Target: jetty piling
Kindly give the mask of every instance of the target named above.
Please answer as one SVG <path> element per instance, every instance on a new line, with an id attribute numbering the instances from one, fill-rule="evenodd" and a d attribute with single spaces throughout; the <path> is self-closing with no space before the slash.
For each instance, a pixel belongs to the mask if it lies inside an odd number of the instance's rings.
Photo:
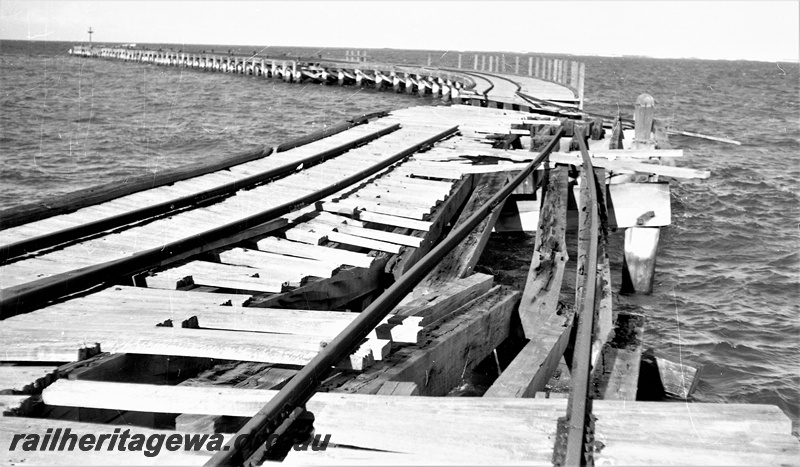
<path id="1" fill-rule="evenodd" d="M 652 211 L 643 211 L 637 221 L 637 226 L 628 227 L 625 233 L 622 288 L 624 292 L 637 292 L 647 294 L 652 294 L 655 273 L 656 257 L 660 233 L 660 227 L 643 225 L 652 217 Z M 655 149 L 655 140 L 653 134 L 655 100 L 648 94 L 643 94 L 637 97 L 634 116 L 635 122 L 633 148 L 638 150 L 651 151 Z"/>

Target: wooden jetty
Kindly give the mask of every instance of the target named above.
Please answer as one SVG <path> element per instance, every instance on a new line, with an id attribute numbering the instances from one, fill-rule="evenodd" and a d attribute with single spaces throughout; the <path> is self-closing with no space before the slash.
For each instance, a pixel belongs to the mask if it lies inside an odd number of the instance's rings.
<path id="1" fill-rule="evenodd" d="M 670 224 L 669 178 L 708 178 L 710 172 L 675 166 L 683 151 L 664 148 L 665 133 L 654 119 L 654 100 L 645 94 L 637 100 L 635 124 L 582 113 L 582 65 L 535 63 L 554 76 L 571 76 L 547 81 L 476 69 L 443 70 L 370 64 L 356 54 L 336 65 L 297 60 L 293 63 L 135 49 L 75 48 L 73 54 L 299 79 L 382 80 L 409 89 L 433 89 L 432 82 L 457 105 L 416 107 L 362 116 L 282 144 L 138 180 L 87 189 L 36 205 L 25 205 L 0 212 L 0 334 L 4 343 L 0 366 L 0 460 L 8 465 L 254 465 L 270 462 L 297 464 L 796 465 L 800 448 L 787 417 L 774 405 L 689 403 L 697 369 L 644 351 L 641 333 L 647 317 L 613 310 L 607 239 L 617 229 L 625 229 L 625 287 L 644 293 L 651 289 L 660 228 Z M 493 276 L 473 271 L 492 233 L 511 230 L 536 232 L 528 276 L 521 291 L 495 282 Z M 470 372 L 486 364 L 500 373 L 482 397 L 450 397 Z M 641 400 L 645 371 L 674 402 Z M 549 94 L 552 83 L 570 81 L 567 98 Z M 514 339 L 522 344 L 499 360 L 498 349 Z M 567 244 L 567 231 L 577 232 L 577 244 Z M 202 440 L 196 449 L 184 446 L 190 440 Z"/>

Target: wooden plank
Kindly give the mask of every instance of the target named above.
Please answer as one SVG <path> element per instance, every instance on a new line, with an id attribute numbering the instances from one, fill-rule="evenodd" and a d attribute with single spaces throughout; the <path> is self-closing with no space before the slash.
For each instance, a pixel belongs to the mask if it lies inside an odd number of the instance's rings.
<path id="1" fill-rule="evenodd" d="M 205 386 L 232 385 L 237 388 L 260 389 L 279 389 L 291 378 L 296 374 L 297 370 L 250 363 L 238 363 L 228 371 L 224 370 L 231 365 L 219 365 L 191 380 L 187 380 L 180 385 L 187 386 Z M 235 433 L 250 419 L 245 417 L 235 417 L 224 415 L 206 415 L 185 413 L 177 416 L 175 420 L 175 428 L 182 431 L 204 433 Z M 225 371 L 220 376 L 219 371 Z"/>
<path id="2" fill-rule="evenodd" d="M 417 220 L 423 220 L 431 213 L 431 207 L 414 206 L 386 201 L 380 201 L 361 198 L 342 198 L 337 201 L 338 206 L 354 210 L 363 210 L 400 217 L 404 217 Z"/>
<path id="3" fill-rule="evenodd" d="M 33 394 L 40 391 L 59 377 L 56 371 L 58 367 L 53 365 L 45 366 L 13 365 L 0 365 L 0 394 Z"/>
<path id="4" fill-rule="evenodd" d="M 328 240 L 334 242 L 357 246 L 359 247 L 377 251 L 381 251 L 393 254 L 399 254 L 402 246 L 394 244 L 353 235 L 336 231 L 333 231 L 328 234 Z"/>
<path id="5" fill-rule="evenodd" d="M 530 340 L 484 395 L 484 397 L 532 397 L 537 392 L 542 390 L 558 364 L 567 344 L 572 319 L 568 314 L 558 315 L 558 302 L 566 262 L 568 258 L 565 240 L 568 191 L 568 175 L 565 168 L 557 168 L 550 171 L 546 180 L 544 200 L 532 259 L 519 310 L 520 317 L 525 336 Z"/>
<path id="6" fill-rule="evenodd" d="M 473 188 L 473 179 L 472 176 L 463 178 L 456 183 L 450 196 L 442 203 L 438 205 L 431 218 L 431 227 L 423 234 L 417 235 L 425 239 L 420 247 L 413 250 L 407 250 L 401 255 L 396 260 L 390 267 L 395 277 L 398 278 L 415 264 L 422 257 L 430 251 L 441 235 L 447 223 L 450 222 L 466 200 L 470 195 Z"/>
<path id="7" fill-rule="evenodd" d="M 31 395 L 12 395 L 0 394 L 0 416 L 4 417 L 9 416 L 24 416 L 30 411 L 34 402 Z"/>
<path id="8" fill-rule="evenodd" d="M 330 433 L 332 442 L 365 448 L 415 454 L 420 461 L 431 452 L 451 456 L 462 461 L 480 459 L 485 463 L 512 462 L 532 462 L 547 463 L 552 455 L 552 439 L 555 435 L 557 418 L 563 413 L 566 401 L 510 400 L 491 400 L 476 398 L 437 398 L 385 396 L 327 393 L 316 393 L 307 404 L 307 409 L 315 415 L 315 427 L 319 433 Z M 72 387 L 65 385 L 52 388 L 46 395 L 51 402 L 113 406 L 121 410 L 134 406 L 154 412 L 162 410 L 193 412 L 223 412 L 227 415 L 251 417 L 276 391 L 233 388 L 203 388 L 171 386 L 123 385 L 114 386 L 107 383 L 94 383 L 90 386 Z M 527 449 L 518 449 L 523 444 Z"/>
<path id="9" fill-rule="evenodd" d="M 275 254 L 256 250 L 241 248 L 235 248 L 218 253 L 220 260 L 224 263 L 232 265 L 247 266 L 258 269 L 268 264 L 279 267 L 286 268 L 287 271 L 291 271 L 302 277 L 308 276 L 325 277 L 329 277 L 341 266 L 334 263 Z"/>
<path id="10" fill-rule="evenodd" d="M 757 404 L 685 404 L 620 401 L 593 401 L 593 415 L 598 418 L 595 422 L 595 439 L 602 439 L 604 448 L 594 454 L 596 463 L 606 465 L 795 465 L 800 455 L 800 442 L 790 434 L 789 420 L 777 407 Z"/>
<path id="11" fill-rule="evenodd" d="M 385 285 L 382 281 L 382 275 L 388 259 L 388 254 L 380 253 L 374 260 L 369 268 L 344 268 L 331 278 L 311 282 L 291 291 L 275 295 L 254 297 L 248 306 L 270 308 L 274 307 L 325 310 L 336 309 L 358 298 L 372 293 Z M 331 248 L 326 249 L 336 251 Z"/>
<path id="12" fill-rule="evenodd" d="M 419 389 L 415 383 L 392 381 L 388 381 L 382 385 L 377 394 L 380 395 L 409 396 L 414 396 L 419 395 Z"/>
<path id="13" fill-rule="evenodd" d="M 185 265 L 167 269 L 146 277 L 144 279 L 148 287 L 157 288 L 174 289 L 184 285 L 204 285 L 245 291 L 278 293 L 282 290 L 284 282 L 299 279 L 297 274 L 288 274 L 283 278 L 276 278 L 274 273 L 265 272 L 263 269 L 259 269 L 200 261 L 193 261 Z"/>
<path id="14" fill-rule="evenodd" d="M 351 215 L 362 221 L 378 223 L 390 226 L 407 228 L 422 231 L 427 231 L 432 227 L 432 222 L 413 219 L 363 210 L 355 208 L 351 205 L 347 205 L 335 202 L 323 202 L 321 208 L 328 212 Z"/>
<path id="15" fill-rule="evenodd" d="M 303 365 L 309 362 L 318 352 L 321 339 L 317 336 L 288 335 L 233 331 L 160 327 L 149 329 L 136 328 L 127 332 L 123 330 L 57 329 L 48 330 L 36 327 L 11 326 L 6 319 L 0 335 L 7 344 L 7 350 L 2 357 L 4 361 L 74 361 L 83 342 L 99 342 L 103 351 L 111 353 L 129 353 L 153 355 L 165 355 L 235 360 L 294 365 Z M 354 368 L 359 369 L 360 363 L 355 361 Z M 232 347 L 231 342 L 237 343 Z"/>
<path id="16" fill-rule="evenodd" d="M 466 305 L 454 317 L 437 328 L 430 331 L 430 340 L 417 348 L 402 348 L 383 361 L 340 387 L 336 391 L 375 394 L 386 381 L 403 381 L 416 383 L 422 396 L 442 396 L 459 384 L 463 375 L 486 357 L 509 335 L 511 313 L 519 302 L 519 293 L 497 287 Z"/>
<path id="17" fill-rule="evenodd" d="M 408 301 L 395 308 L 392 312 L 395 316 L 401 316 L 405 317 L 416 316 L 424 318 L 418 323 L 422 326 L 432 326 L 454 311 L 486 293 L 493 287 L 493 276 L 477 273 L 462 279 L 456 279 L 444 286 L 431 290 L 416 289 L 413 293 L 406 297 Z"/>
<path id="18" fill-rule="evenodd" d="M 643 344 L 644 316 L 626 313 L 619 313 L 615 323 L 614 338 L 604 346 L 601 355 L 601 363 L 602 373 L 594 375 L 593 384 L 594 397 L 598 399 L 614 400 L 635 401 L 637 394 Z"/>
<path id="19" fill-rule="evenodd" d="M 375 259 L 365 254 L 336 249 L 322 246 L 314 246 L 285 240 L 274 237 L 267 237 L 257 242 L 258 249 L 262 251 L 278 254 L 331 262 L 338 263 L 363 268 L 369 268 Z"/>
<path id="20" fill-rule="evenodd" d="M 470 274 L 481 255 L 502 209 L 503 203 L 497 205 L 490 216 L 486 217 L 472 232 L 468 237 L 442 259 L 440 263 L 418 284 L 417 288 L 432 290 L 454 279 L 463 278 Z M 502 174 L 492 174 L 481 177 L 455 224 L 454 228 L 462 224 L 498 192 L 502 189 L 506 182 L 506 176 Z"/>
<path id="21" fill-rule="evenodd" d="M 135 466 L 160 465 L 202 466 L 214 453 L 213 448 L 215 440 L 221 446 L 229 440 L 230 435 L 220 435 L 218 440 L 207 439 L 202 442 L 200 450 L 172 450 L 164 448 L 159 450 L 156 457 L 152 444 L 149 449 L 143 441 L 136 447 L 134 440 L 155 436 L 168 441 L 172 435 L 179 435 L 182 441 L 193 434 L 163 429 L 156 430 L 130 425 L 102 425 L 65 420 L 16 417 L 0 417 L 0 443 L 3 447 L 3 463 L 9 465 L 44 465 L 67 466 L 84 465 L 93 466 L 126 465 Z M 107 450 L 108 443 L 103 444 L 101 449 L 97 449 L 98 435 L 108 435 L 103 441 L 107 441 L 116 429 L 128 433 L 128 441 L 123 451 L 119 449 L 119 443 L 114 450 Z M 22 434 L 39 437 L 39 441 L 43 442 L 48 429 L 53 435 L 49 440 L 53 449 L 40 450 L 41 443 L 36 443 L 36 449 L 24 449 L 24 441 L 18 442 L 13 450 L 15 436 Z M 91 443 L 87 438 L 86 447 L 91 445 L 92 451 L 79 449 L 78 440 L 91 434 Z M 67 437 L 68 429 L 70 435 L 75 436 L 75 444 Z M 213 450 L 207 450 L 211 442 Z M 64 448 L 60 449 L 61 443 L 64 443 Z"/>
<path id="22" fill-rule="evenodd" d="M 711 172 L 707 170 L 699 170 L 687 168 L 636 162 L 625 160 L 609 160 L 601 158 L 594 158 L 592 162 L 594 167 L 608 169 L 614 172 L 634 172 L 646 174 L 652 174 L 681 179 L 706 179 L 710 177 Z M 550 157 L 551 162 L 558 164 L 583 165 L 579 157 L 566 155 L 551 154 Z"/>
<path id="23" fill-rule="evenodd" d="M 355 236 L 371 239 L 412 247 L 419 247 L 422 242 L 421 238 L 384 231 L 375 229 L 352 226 L 341 226 L 336 227 L 336 231 Z"/>

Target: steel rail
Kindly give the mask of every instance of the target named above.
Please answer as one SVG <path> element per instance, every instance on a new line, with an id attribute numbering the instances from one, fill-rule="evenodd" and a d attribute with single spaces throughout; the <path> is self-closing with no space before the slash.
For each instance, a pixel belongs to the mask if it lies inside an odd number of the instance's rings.
<path id="1" fill-rule="evenodd" d="M 236 191 L 293 173 L 300 167 L 305 168 L 342 154 L 353 148 L 379 138 L 400 128 L 399 123 L 370 133 L 357 139 L 290 163 L 213 188 L 189 195 L 86 223 L 0 246 L 0 262 L 5 262 L 10 259 L 31 252 L 54 246 L 161 215 L 213 199 L 232 196 Z"/>
<path id="2" fill-rule="evenodd" d="M 222 170 L 268 156 L 273 152 L 273 148 L 262 147 L 262 148 L 243 152 L 224 157 L 215 157 L 208 161 L 196 164 L 185 165 L 161 171 L 155 174 L 134 177 L 123 184 L 116 181 L 71 192 L 64 195 L 47 197 L 38 202 L 20 205 L 0 211 L 0 230 L 74 211 L 81 208 L 101 203 L 134 193 L 170 184 L 187 179 Z M 279 152 L 287 148 L 300 146 L 341 132 L 366 122 L 370 119 L 388 115 L 389 111 L 381 111 L 354 117 L 282 143 L 274 150 Z"/>
<path id="3" fill-rule="evenodd" d="M 587 431 L 591 409 L 591 401 L 588 395 L 591 366 L 591 350 L 594 328 L 595 309 L 596 305 L 599 217 L 596 180 L 587 147 L 583 138 L 578 136 L 578 142 L 583 160 L 584 189 L 588 191 L 588 203 L 583 209 L 589 217 L 587 257 L 584 270 L 583 283 L 578 283 L 579 291 L 577 296 L 580 303 L 575 303 L 579 313 L 579 318 L 572 361 L 571 384 L 568 402 L 568 412 L 567 441 L 564 466 L 592 465 L 591 459 L 587 460 Z M 581 230 L 587 228 L 582 220 Z M 583 131 L 576 131 L 576 135 L 582 135 Z"/>
<path id="4" fill-rule="evenodd" d="M 273 220 L 299 208 L 318 201 L 360 181 L 411 155 L 419 150 L 455 133 L 459 127 L 454 126 L 407 148 L 381 162 L 317 191 L 243 219 L 211 229 L 207 231 L 120 259 L 67 272 L 0 290 L 0 319 L 26 312 L 48 301 L 63 297 L 109 281 L 114 278 L 136 274 L 158 266 L 164 261 L 181 254 L 197 253 L 211 249 L 208 245 L 236 235 L 248 229 Z"/>
<path id="5" fill-rule="evenodd" d="M 318 386 L 333 366 L 355 350 L 360 343 L 425 276 L 447 254 L 472 232 L 479 223 L 501 204 L 529 174 L 546 159 L 559 141 L 564 130 L 560 127 L 549 143 L 530 164 L 471 216 L 458 226 L 438 245 L 427 254 L 362 312 L 299 372 L 255 415 L 246 424 L 227 445 L 207 462 L 205 466 L 221 466 L 256 465 L 260 459 L 250 459 L 251 455 L 258 452 L 269 437 L 298 407 L 304 406 L 316 391 Z"/>

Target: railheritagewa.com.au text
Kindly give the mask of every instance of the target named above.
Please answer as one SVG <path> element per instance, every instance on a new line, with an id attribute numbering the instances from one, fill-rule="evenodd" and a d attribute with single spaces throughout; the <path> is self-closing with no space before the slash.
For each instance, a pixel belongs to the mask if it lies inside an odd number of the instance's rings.
<path id="1" fill-rule="evenodd" d="M 147 457 L 157 457 L 162 450 L 175 451 L 216 452 L 222 450 L 228 451 L 231 446 L 225 444 L 225 437 L 221 434 L 191 434 L 175 433 L 171 434 L 157 433 L 146 434 L 132 433 L 130 429 L 117 428 L 111 433 L 96 434 L 88 433 L 81 434 L 73 433 L 70 428 L 48 428 L 44 435 L 33 433 L 14 433 L 8 451 L 126 451 L 141 452 Z M 323 451 L 327 448 L 331 435 L 318 435 L 304 443 L 294 444 L 293 449 L 299 451 L 311 450 L 316 451 Z M 234 448 L 238 448 L 246 440 L 246 436 L 237 436 L 233 444 Z M 273 435 L 267 439 L 267 445 L 274 445 L 278 439 Z"/>

